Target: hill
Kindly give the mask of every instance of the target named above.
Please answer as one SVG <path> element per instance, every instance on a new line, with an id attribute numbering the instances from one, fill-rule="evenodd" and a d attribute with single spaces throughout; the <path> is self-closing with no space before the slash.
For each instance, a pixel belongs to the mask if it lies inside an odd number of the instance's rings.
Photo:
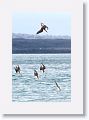
<path id="1" fill-rule="evenodd" d="M 36 54 L 40 53 L 38 54 L 43 53 L 45 54 L 50 53 L 71 53 L 71 38 L 68 36 L 44 36 L 28 35 L 26 34 L 22 35 L 24 34 L 17 35 L 19 34 L 14 34 L 12 40 L 12 53 L 15 54 Z"/>

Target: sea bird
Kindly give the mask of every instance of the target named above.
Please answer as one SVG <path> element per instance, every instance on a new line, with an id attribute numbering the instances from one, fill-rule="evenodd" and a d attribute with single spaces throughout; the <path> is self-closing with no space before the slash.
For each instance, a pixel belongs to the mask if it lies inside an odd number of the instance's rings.
<path id="1" fill-rule="evenodd" d="M 22 77 L 20 66 L 18 65 L 14 68 L 15 70 L 15 72 L 21 74 Z"/>
<path id="2" fill-rule="evenodd" d="M 38 79 L 39 78 L 38 75 L 38 73 L 35 69 L 34 71 L 34 77 L 35 75 Z"/>
<path id="3" fill-rule="evenodd" d="M 44 23 L 41 23 L 41 29 L 35 34 L 38 34 L 42 32 L 43 32 L 44 29 L 47 33 L 48 28 L 45 24 L 44 26 Z"/>
<path id="4" fill-rule="evenodd" d="M 58 91 L 62 90 L 61 89 L 57 82 L 55 81 L 56 86 Z"/>
<path id="5" fill-rule="evenodd" d="M 15 68 L 14 68 L 16 73 L 20 73 L 20 68 L 18 64 Z"/>
<path id="6" fill-rule="evenodd" d="M 40 69 L 41 70 L 43 71 L 44 74 L 44 71 L 46 68 L 44 64 L 41 64 Z"/>

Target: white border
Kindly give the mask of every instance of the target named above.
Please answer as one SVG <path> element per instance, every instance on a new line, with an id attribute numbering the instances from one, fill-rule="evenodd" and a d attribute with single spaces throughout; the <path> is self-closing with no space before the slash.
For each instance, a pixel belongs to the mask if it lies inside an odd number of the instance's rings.
<path id="1" fill-rule="evenodd" d="M 0 112 L 4 114 L 83 114 L 83 4 L 82 0 L 35 0 L 2 0 L 0 3 L 0 66 L 1 70 L 0 75 Z M 13 10 L 18 12 L 20 10 L 32 11 L 36 12 L 35 11 L 39 12 L 41 9 L 41 11 L 60 12 L 71 12 L 72 17 L 71 26 L 71 47 L 71 74 L 71 102 L 49 102 L 51 103 L 40 102 L 18 103 L 12 102 L 12 14 Z"/>

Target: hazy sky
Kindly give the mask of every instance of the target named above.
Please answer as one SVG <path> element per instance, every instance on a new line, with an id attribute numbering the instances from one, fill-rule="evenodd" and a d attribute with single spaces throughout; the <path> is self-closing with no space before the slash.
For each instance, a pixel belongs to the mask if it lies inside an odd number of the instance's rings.
<path id="1" fill-rule="evenodd" d="M 40 28 L 40 23 L 42 22 L 47 25 L 49 29 L 47 34 L 46 32 L 45 32 L 40 35 L 44 34 L 47 35 L 45 34 L 52 35 L 67 35 L 71 36 L 71 15 L 68 13 L 43 13 L 43 12 L 38 13 L 22 12 L 24 13 L 18 12 L 20 13 L 14 13 L 13 16 L 13 21 L 12 19 L 13 25 L 12 27 L 13 33 L 23 33 L 32 34 L 36 34 L 36 33 Z"/>

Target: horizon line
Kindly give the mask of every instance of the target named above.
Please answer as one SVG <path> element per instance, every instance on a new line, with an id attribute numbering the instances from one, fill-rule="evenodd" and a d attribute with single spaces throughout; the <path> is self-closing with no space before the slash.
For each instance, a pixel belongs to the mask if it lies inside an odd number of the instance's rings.
<path id="1" fill-rule="evenodd" d="M 44 34 L 46 35 L 42 34 L 44 35 L 41 34 L 37 35 L 37 34 L 25 33 L 18 33 L 12 32 L 12 34 L 24 34 L 31 35 L 44 36 L 66 36 L 71 37 L 71 35 L 66 35 L 68 34 L 62 35 L 58 34 L 54 35 L 50 34 Z"/>

